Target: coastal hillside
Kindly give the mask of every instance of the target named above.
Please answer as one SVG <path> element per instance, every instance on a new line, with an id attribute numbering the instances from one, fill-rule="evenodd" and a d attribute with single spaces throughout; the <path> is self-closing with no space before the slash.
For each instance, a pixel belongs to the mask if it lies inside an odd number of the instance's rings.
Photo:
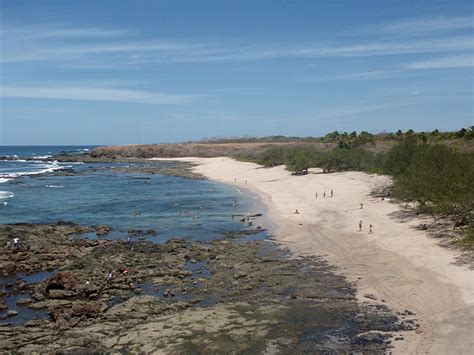
<path id="1" fill-rule="evenodd" d="M 98 147 L 90 155 L 94 158 L 146 158 L 161 157 L 165 158 L 194 156 L 199 157 L 209 157 L 228 156 L 248 160 L 252 160 L 260 154 L 271 148 L 277 147 L 286 149 L 301 148 L 317 153 L 321 153 L 336 147 L 364 148 L 372 152 L 384 152 L 409 137 L 413 137 L 422 142 L 442 144 L 464 151 L 474 151 L 474 131 L 472 127 L 468 129 L 463 128 L 455 132 L 441 132 L 437 130 L 430 132 L 414 132 L 410 130 L 404 132 L 400 130 L 396 132 L 375 134 L 363 131 L 359 133 L 355 132 L 340 132 L 336 131 L 329 133 L 322 137 L 300 137 L 278 136 L 230 138 L 215 138 L 194 142 L 170 144 L 139 144 Z"/>
<path id="2" fill-rule="evenodd" d="M 335 146 L 335 143 L 327 143 L 319 142 L 315 143 L 295 142 L 234 142 L 205 142 L 193 143 L 171 144 L 147 144 L 127 145 L 98 147 L 91 153 L 91 157 L 96 158 L 146 158 L 161 157 L 166 158 L 196 156 L 197 157 L 216 157 L 220 156 L 241 157 L 254 157 L 270 148 L 277 146 L 285 148 L 295 147 L 304 148 L 311 148 L 320 151 L 325 151 Z"/>

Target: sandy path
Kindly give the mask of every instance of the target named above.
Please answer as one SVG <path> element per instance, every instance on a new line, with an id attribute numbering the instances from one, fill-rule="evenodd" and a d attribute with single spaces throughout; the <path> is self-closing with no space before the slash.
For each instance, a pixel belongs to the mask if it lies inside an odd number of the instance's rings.
<path id="1" fill-rule="evenodd" d="M 395 311 L 409 310 L 415 313 L 423 332 L 404 334 L 404 341 L 395 341 L 394 354 L 474 354 L 474 272 L 452 264 L 456 256 L 455 252 L 439 247 L 434 240 L 426 237 L 425 232 L 412 228 L 422 221 L 401 221 L 388 215 L 400 209 L 397 205 L 368 196 L 373 188 L 387 183 L 387 177 L 354 172 L 329 174 L 311 174 L 304 176 L 292 176 L 282 167 L 264 169 L 255 164 L 238 162 L 229 158 L 184 158 L 198 164 L 196 171 L 212 179 L 255 191 L 268 206 L 269 217 L 276 225 L 276 239 L 296 254 L 322 255 L 344 275 L 357 286 L 359 301 L 367 301 L 362 295 L 371 292 Z M 334 197 L 323 198 L 324 191 L 329 195 L 330 189 L 334 189 Z M 368 224 L 374 224 L 374 234 L 368 234 Z M 358 232 L 358 221 L 363 220 L 363 232 Z M 295 209 L 299 209 L 299 214 L 294 214 Z M 365 206 L 361 210 L 359 203 Z"/>

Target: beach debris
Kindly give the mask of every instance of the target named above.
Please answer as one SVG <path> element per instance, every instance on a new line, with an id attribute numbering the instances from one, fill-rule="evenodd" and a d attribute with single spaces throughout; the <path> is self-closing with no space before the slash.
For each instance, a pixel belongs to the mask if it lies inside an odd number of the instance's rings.
<path id="1" fill-rule="evenodd" d="M 366 298 L 374 300 L 377 300 L 377 298 L 374 294 L 370 293 L 365 293 L 364 296 Z"/>

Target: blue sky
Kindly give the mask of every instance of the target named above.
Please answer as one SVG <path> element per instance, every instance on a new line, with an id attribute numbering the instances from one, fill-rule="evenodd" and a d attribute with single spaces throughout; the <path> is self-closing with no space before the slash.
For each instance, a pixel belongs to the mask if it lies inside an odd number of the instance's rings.
<path id="1" fill-rule="evenodd" d="M 474 19 L 471 1 L 401 0 L 368 1 L 264 0 L 194 0 L 116 1 L 0 0 L 0 144 L 111 144 L 173 142 L 213 137 L 282 135 L 316 136 L 335 130 L 376 132 L 401 130 L 454 130 L 473 125 Z"/>

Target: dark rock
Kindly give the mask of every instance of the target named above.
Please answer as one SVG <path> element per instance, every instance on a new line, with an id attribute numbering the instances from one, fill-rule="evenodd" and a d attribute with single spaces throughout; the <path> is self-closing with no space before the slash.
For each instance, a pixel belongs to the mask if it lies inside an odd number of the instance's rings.
<path id="1" fill-rule="evenodd" d="M 369 299 L 376 300 L 377 300 L 377 298 L 374 294 L 368 293 L 366 293 L 365 295 L 364 293 L 364 297 Z"/>
<path id="2" fill-rule="evenodd" d="M 50 298 L 54 298 L 59 299 L 72 297 L 76 295 L 76 293 L 72 291 L 64 290 L 60 290 L 52 289 L 51 291 L 50 289 L 48 294 Z"/>
<path id="3" fill-rule="evenodd" d="M 143 230 L 135 229 L 131 229 L 129 230 L 128 231 L 128 235 L 132 237 L 133 236 L 142 236 L 144 234 Z"/>
<path id="4" fill-rule="evenodd" d="M 111 229 L 109 226 L 105 225 L 101 225 L 95 228 L 96 233 L 98 236 L 102 235 L 106 235 L 110 233 Z"/>
<path id="5" fill-rule="evenodd" d="M 32 303 L 32 300 L 30 299 L 21 299 L 17 300 L 16 304 L 19 305 L 27 305 Z"/>
<path id="6" fill-rule="evenodd" d="M 18 312 L 14 310 L 8 310 L 7 312 L 7 316 L 10 317 L 12 317 L 18 315 Z"/>

